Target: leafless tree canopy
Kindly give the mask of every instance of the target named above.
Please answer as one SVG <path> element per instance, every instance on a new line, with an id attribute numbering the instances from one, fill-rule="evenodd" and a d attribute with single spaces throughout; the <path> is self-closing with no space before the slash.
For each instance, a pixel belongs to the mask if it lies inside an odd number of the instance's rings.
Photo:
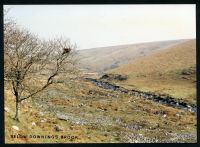
<path id="1" fill-rule="evenodd" d="M 46 41 L 40 39 L 27 30 L 19 27 L 17 25 L 15 22 L 9 19 L 4 19 L 4 78 L 10 81 L 12 88 L 13 93 L 16 98 L 16 104 L 20 103 L 22 101 L 31 97 L 40 92 L 46 88 L 53 83 L 53 79 L 61 72 L 69 72 L 73 71 L 76 61 L 74 57 L 76 45 L 75 44 L 71 44 L 70 40 L 66 40 L 62 38 L 58 38 Z M 46 72 L 46 79 L 38 88 L 30 89 L 31 82 L 39 78 L 38 76 L 43 72 Z M 18 119 L 18 114 L 16 114 L 16 118 Z M 18 104 L 15 109 L 18 109 Z"/>

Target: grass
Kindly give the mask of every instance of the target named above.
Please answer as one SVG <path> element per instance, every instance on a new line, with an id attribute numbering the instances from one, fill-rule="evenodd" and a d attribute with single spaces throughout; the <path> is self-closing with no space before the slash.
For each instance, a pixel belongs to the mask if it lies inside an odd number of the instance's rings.
<path id="1" fill-rule="evenodd" d="M 66 77 L 57 78 L 57 84 L 53 84 L 46 90 L 31 99 L 25 101 L 21 104 L 20 117 L 20 122 L 13 120 L 15 109 L 15 101 L 9 85 L 5 81 L 5 93 L 4 97 L 5 107 L 9 108 L 9 112 L 5 112 L 5 143 L 110 143 L 137 142 L 141 143 L 156 142 L 172 142 L 197 143 L 197 138 L 196 134 L 197 128 L 197 117 L 195 113 L 169 107 L 155 102 L 132 96 L 115 91 L 102 89 L 83 79 L 70 79 Z M 187 75 L 182 75 L 183 70 L 189 71 L 195 67 L 195 56 L 194 41 L 189 41 L 178 45 L 170 49 L 147 56 L 114 70 L 110 72 L 128 75 L 128 80 L 120 82 L 118 81 L 111 81 L 126 88 L 170 94 L 176 98 L 181 98 L 190 103 L 196 103 L 196 92 L 194 80 L 196 80 L 195 73 Z M 27 135 L 58 135 L 59 139 L 23 138 L 11 138 L 11 135 L 18 135 L 16 134 Z M 31 85 L 37 88 L 44 80 L 42 75 L 38 81 Z M 62 120 L 57 117 L 58 113 L 64 115 L 69 120 Z M 61 139 L 61 136 L 77 136 L 77 139 L 68 139 L 70 138 Z M 19 126 L 19 131 L 12 129 L 12 125 Z M 59 126 L 62 129 L 59 131 L 55 131 L 55 126 Z M 45 119 L 45 123 L 40 121 Z M 90 93 L 91 89 L 94 93 Z M 32 125 L 33 121 L 36 125 Z"/>
<path id="2" fill-rule="evenodd" d="M 196 115 L 192 113 L 161 105 L 151 101 L 144 100 L 139 98 L 116 92 L 95 87 L 90 83 L 83 81 L 79 81 L 78 90 L 75 86 L 72 93 L 70 88 L 66 88 L 65 83 L 60 83 L 57 85 L 53 85 L 47 90 L 31 101 L 31 100 L 25 102 L 21 105 L 20 122 L 16 122 L 12 118 L 14 115 L 14 100 L 9 89 L 5 90 L 5 106 L 13 111 L 5 112 L 5 143 L 67 143 L 80 142 L 84 143 L 89 142 L 103 143 L 104 142 L 133 142 L 137 140 L 140 142 L 147 142 L 147 140 L 155 138 L 161 142 L 167 142 L 171 138 L 173 138 L 173 133 L 181 134 L 186 133 L 196 135 Z M 21 139 L 17 138 L 13 139 L 9 136 L 18 133 L 22 135 L 56 135 L 60 136 L 63 135 L 78 136 L 78 139 L 71 140 L 69 139 L 32 139 L 34 138 Z M 58 111 L 72 117 L 67 121 L 58 119 L 54 113 Z M 46 93 L 54 89 L 61 89 L 54 95 L 49 95 L 49 97 L 45 97 Z M 180 142 L 196 142 L 196 138 L 191 138 L 188 140 L 180 140 Z M 55 131 L 54 128 L 56 124 L 63 128 L 63 131 Z M 19 132 L 12 129 L 13 124 L 20 128 Z M 97 91 L 95 94 L 87 94 L 90 89 Z M 82 125 L 76 123 L 77 120 L 82 121 L 86 121 L 86 123 Z M 36 126 L 31 126 L 32 122 L 36 122 Z M 47 121 L 43 123 L 40 121 L 45 118 Z M 44 116 L 38 115 L 42 112 L 45 112 Z M 168 116 L 164 117 L 162 113 L 157 112 L 163 112 Z M 47 108 L 41 108 L 40 105 L 47 106 Z M 142 134 L 143 138 L 137 135 Z M 177 141 L 176 137 L 174 141 L 175 143 Z"/>
<path id="3" fill-rule="evenodd" d="M 196 104 L 196 72 L 194 72 L 189 75 L 183 75 L 181 71 L 188 71 L 195 70 L 196 66 L 196 55 L 195 40 L 191 40 L 180 44 L 176 45 L 167 49 L 156 52 L 153 54 L 138 59 L 120 67 L 109 71 L 109 73 L 119 74 L 124 75 L 128 75 L 128 80 L 121 82 L 114 82 L 116 83 L 130 89 L 139 89 L 145 91 L 149 91 L 158 93 L 162 94 L 163 93 L 168 94 L 178 99 L 182 99 L 187 102 L 191 104 Z"/>

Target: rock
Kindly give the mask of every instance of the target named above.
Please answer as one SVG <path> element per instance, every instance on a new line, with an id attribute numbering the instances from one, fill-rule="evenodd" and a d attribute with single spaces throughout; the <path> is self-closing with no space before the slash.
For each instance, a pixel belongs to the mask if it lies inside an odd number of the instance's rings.
<path id="1" fill-rule="evenodd" d="M 81 107 L 85 105 L 82 103 L 78 105 L 80 106 L 78 107 Z"/>
<path id="2" fill-rule="evenodd" d="M 13 129 L 17 131 L 19 131 L 19 127 L 17 126 L 12 126 L 12 130 Z"/>
<path id="3" fill-rule="evenodd" d="M 185 70 L 184 72 L 183 70 L 181 74 L 184 75 L 190 75 L 192 72 Z"/>
<path id="4" fill-rule="evenodd" d="M 95 94 L 95 90 L 90 90 L 89 89 L 88 94 Z"/>
<path id="5" fill-rule="evenodd" d="M 8 112 L 9 114 L 10 110 L 8 107 L 6 107 L 4 108 L 5 112 Z"/>
<path id="6" fill-rule="evenodd" d="M 190 78 L 186 76 L 182 76 L 182 79 L 190 80 Z"/>
<path id="7" fill-rule="evenodd" d="M 34 122 L 32 122 L 32 126 L 36 126 L 36 123 Z"/>
<path id="8" fill-rule="evenodd" d="M 40 116 L 44 116 L 44 112 L 39 112 L 39 114 Z"/>
<path id="9" fill-rule="evenodd" d="M 141 134 L 139 134 L 139 136 L 144 136 Z"/>
<path id="10" fill-rule="evenodd" d="M 190 108 L 187 110 L 190 112 L 192 112 L 192 109 Z"/>
<path id="11" fill-rule="evenodd" d="M 164 119 L 167 115 L 165 114 L 163 115 Z"/>
<path id="12" fill-rule="evenodd" d="M 71 129 L 69 130 L 73 130 L 73 126 L 68 127 Z"/>
<path id="13" fill-rule="evenodd" d="M 102 76 L 101 79 L 106 79 L 110 77 L 108 76 L 110 75 L 106 74 Z"/>
<path id="14" fill-rule="evenodd" d="M 125 75 L 118 75 L 114 78 L 117 80 L 124 81 L 122 80 L 127 80 L 127 76 Z"/>
<path id="15" fill-rule="evenodd" d="M 177 113 L 176 116 L 177 117 L 180 119 L 181 117 L 181 115 Z"/>
<path id="16" fill-rule="evenodd" d="M 99 79 L 104 80 L 119 80 L 120 81 L 127 80 L 127 76 L 126 75 L 112 74 L 106 74 L 104 75 Z"/>
<path id="17" fill-rule="evenodd" d="M 58 132 L 61 131 L 63 131 L 63 128 L 61 126 L 57 125 L 55 125 L 54 130 Z"/>
<path id="18" fill-rule="evenodd" d="M 43 119 L 39 122 L 43 123 L 47 121 L 47 119 L 45 118 Z"/>

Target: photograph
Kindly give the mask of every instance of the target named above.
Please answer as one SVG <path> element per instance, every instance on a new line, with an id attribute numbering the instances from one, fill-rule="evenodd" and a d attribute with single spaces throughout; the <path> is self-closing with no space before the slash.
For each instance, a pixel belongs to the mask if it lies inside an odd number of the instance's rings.
<path id="1" fill-rule="evenodd" d="M 37 4 L 3 4 L 3 36 L 4 92 L 4 138 L 5 144 L 20 144 L 79 143 L 197 143 L 197 110 L 196 43 L 196 4 L 89 4 L 45 4 L 41 5 Z"/>

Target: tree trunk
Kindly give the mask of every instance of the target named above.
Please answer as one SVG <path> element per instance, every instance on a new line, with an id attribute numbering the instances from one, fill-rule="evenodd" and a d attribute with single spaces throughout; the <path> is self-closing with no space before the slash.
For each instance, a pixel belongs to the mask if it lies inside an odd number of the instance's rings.
<path id="1" fill-rule="evenodd" d="M 18 118 L 19 110 L 19 102 L 17 97 L 16 99 L 16 111 L 14 119 L 17 121 L 19 121 L 19 116 Z"/>

